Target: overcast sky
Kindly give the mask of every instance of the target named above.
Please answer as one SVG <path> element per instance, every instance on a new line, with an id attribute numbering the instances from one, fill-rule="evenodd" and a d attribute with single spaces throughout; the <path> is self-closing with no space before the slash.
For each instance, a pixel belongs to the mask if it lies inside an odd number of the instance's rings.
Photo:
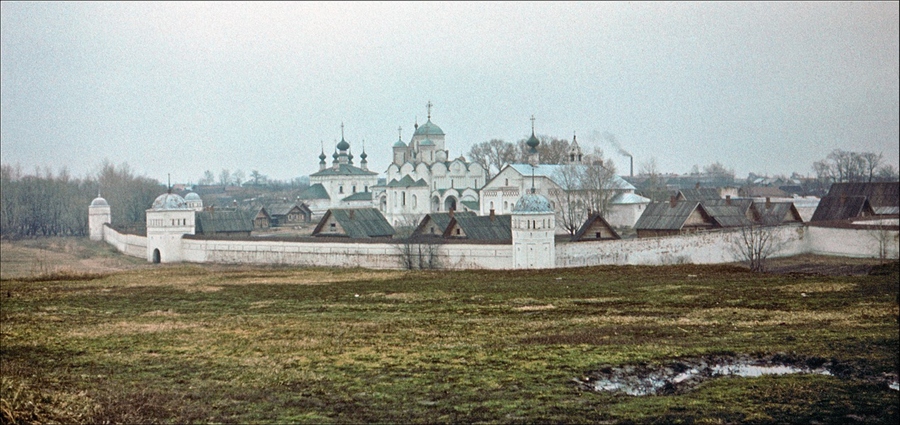
<path id="1" fill-rule="evenodd" d="M 371 170 L 385 172 L 399 128 L 408 143 L 414 124 L 426 121 L 426 102 L 433 102 L 432 121 L 444 130 L 451 158 L 466 154 L 472 144 L 496 138 L 514 142 L 529 135 L 534 114 L 537 134 L 569 138 L 575 133 L 584 148 L 601 147 L 626 175 L 629 161 L 599 135 L 608 131 L 634 156 L 635 172 L 652 157 L 661 171 L 680 173 L 718 161 L 744 177 L 749 173 L 812 173 L 812 163 L 835 149 L 880 153 L 897 168 L 900 142 L 898 95 L 898 3 L 571 3 L 172 3 L 2 3 L 2 140 L 2 161 L 32 171 L 35 166 L 66 167 L 77 177 L 96 171 L 103 160 L 129 164 L 137 173 L 164 181 L 170 172 L 173 182 L 197 182 L 205 170 L 255 170 L 281 180 L 317 172 L 320 146 L 330 155 L 343 130 L 357 157 L 364 141 Z"/>

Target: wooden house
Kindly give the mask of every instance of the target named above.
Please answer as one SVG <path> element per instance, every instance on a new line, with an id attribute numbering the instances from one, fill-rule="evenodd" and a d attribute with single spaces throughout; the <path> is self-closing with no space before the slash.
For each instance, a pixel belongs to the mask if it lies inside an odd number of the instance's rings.
<path id="1" fill-rule="evenodd" d="M 657 202 L 649 204 L 634 227 L 638 237 L 668 236 L 714 229 L 721 227 L 698 201 L 678 201 L 673 198 L 668 202 Z"/>
<path id="2" fill-rule="evenodd" d="M 264 206 L 251 206 L 249 207 L 242 208 L 243 212 L 249 217 L 253 225 L 253 229 L 268 229 L 271 225 L 271 219 Z"/>
<path id="3" fill-rule="evenodd" d="M 379 238 L 392 238 L 395 232 L 393 228 L 379 211 L 374 208 L 362 208 L 358 209 L 328 209 L 311 234 L 315 236 L 347 237 L 356 239 Z"/>
<path id="4" fill-rule="evenodd" d="M 511 215 L 498 215 L 492 214 L 485 216 L 480 216 L 465 214 L 453 215 L 442 236 L 448 239 L 465 239 L 479 241 L 512 241 L 511 220 Z"/>
<path id="5" fill-rule="evenodd" d="M 310 222 L 312 214 L 310 210 L 305 204 L 287 203 L 275 203 L 264 206 L 270 218 L 272 226 L 286 226 Z"/>
<path id="6" fill-rule="evenodd" d="M 751 211 L 752 216 L 751 219 L 754 223 L 769 226 L 803 222 L 802 216 L 796 207 L 793 202 L 772 202 L 767 199 L 765 203 L 755 202 L 752 204 Z"/>
<path id="7" fill-rule="evenodd" d="M 893 215 L 900 214 L 900 182 L 872 182 L 870 183 L 838 183 L 832 184 L 827 195 L 823 197 L 813 216 L 812 221 L 824 221 L 843 220 L 865 216 L 866 214 L 875 215 Z M 862 206 L 863 201 L 851 198 L 864 198 L 870 209 L 868 210 Z"/>
<path id="8" fill-rule="evenodd" d="M 427 236 L 442 237 L 448 225 L 454 216 L 475 216 L 475 212 L 449 212 L 441 213 L 439 212 L 427 214 L 420 222 L 412 234 L 413 237 L 420 237 Z"/>
<path id="9" fill-rule="evenodd" d="M 592 213 L 577 231 L 573 235 L 571 239 L 573 241 L 604 240 L 614 240 L 621 239 L 620 235 L 614 229 L 599 213 Z"/>

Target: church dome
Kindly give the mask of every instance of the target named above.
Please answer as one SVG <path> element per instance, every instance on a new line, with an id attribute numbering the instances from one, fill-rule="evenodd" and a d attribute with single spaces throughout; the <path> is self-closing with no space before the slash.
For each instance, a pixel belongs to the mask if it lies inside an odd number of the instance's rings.
<path id="1" fill-rule="evenodd" d="M 342 137 L 342 140 L 336 146 L 338 150 L 342 151 L 346 150 L 350 148 L 350 144 L 345 140 Z"/>
<path id="2" fill-rule="evenodd" d="M 151 208 L 154 210 L 173 210 L 186 209 L 187 206 L 184 198 L 176 194 L 166 193 L 157 197 L 154 201 Z"/>
<path id="3" fill-rule="evenodd" d="M 549 200 L 543 196 L 531 193 L 527 193 L 518 200 L 514 206 L 512 212 L 514 214 L 543 214 L 554 213 Z"/>
<path id="4" fill-rule="evenodd" d="M 398 139 L 398 141 L 393 144 L 393 147 L 396 148 L 406 148 L 407 146 L 403 141 Z"/>
<path id="5" fill-rule="evenodd" d="M 201 200 L 200 196 L 196 193 L 195 192 L 191 192 L 187 194 L 186 194 L 184 198 L 185 201 L 199 201 Z"/>
<path id="6" fill-rule="evenodd" d="M 429 119 L 426 123 L 419 127 L 415 130 L 414 135 L 423 135 L 428 136 L 430 135 L 441 136 L 445 135 L 441 128 L 434 124 Z"/>
<path id="7" fill-rule="evenodd" d="M 422 146 L 435 146 L 435 143 L 431 140 L 427 138 L 426 139 L 420 142 L 419 145 Z"/>
<path id="8" fill-rule="evenodd" d="M 320 162 L 324 162 L 326 159 L 327 158 L 323 151 L 322 151 L 319 156 Z"/>
<path id="9" fill-rule="evenodd" d="M 533 151 L 536 150 L 536 149 L 540 142 L 536 137 L 532 131 L 532 134 L 530 138 L 526 141 L 526 145 Z"/>
<path id="10" fill-rule="evenodd" d="M 100 207 L 109 206 L 106 200 L 99 196 L 93 200 L 92 201 L 90 205 L 92 207 Z"/>

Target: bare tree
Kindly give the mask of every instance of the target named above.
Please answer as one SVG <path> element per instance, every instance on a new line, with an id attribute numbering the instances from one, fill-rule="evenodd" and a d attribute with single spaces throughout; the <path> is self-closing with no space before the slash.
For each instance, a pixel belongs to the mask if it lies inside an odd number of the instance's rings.
<path id="1" fill-rule="evenodd" d="M 596 148 L 593 153 L 587 156 L 587 160 L 581 175 L 581 187 L 584 192 L 585 200 L 587 208 L 605 217 L 609 210 L 610 203 L 617 193 L 619 180 L 616 175 L 616 168 L 614 163 L 610 160 L 604 160 L 602 150 Z"/>
<path id="2" fill-rule="evenodd" d="M 440 269 L 442 262 L 439 253 L 439 246 L 442 241 L 438 238 L 433 237 L 411 236 L 413 235 L 398 240 L 396 244 L 397 256 L 402 268 L 409 270 L 420 269 L 424 270 L 429 269 Z"/>
<path id="3" fill-rule="evenodd" d="M 767 259 L 781 249 L 783 242 L 776 235 L 773 227 L 762 226 L 754 224 L 741 227 L 740 233 L 735 239 L 735 247 L 739 258 L 747 262 L 751 270 L 755 272 L 765 272 Z"/>
<path id="4" fill-rule="evenodd" d="M 864 152 L 859 154 L 858 154 L 860 159 L 865 177 L 867 182 L 872 182 L 876 175 L 876 171 L 880 166 L 883 157 L 881 153 L 877 154 L 870 152 Z"/>
<path id="5" fill-rule="evenodd" d="M 881 222 L 870 225 L 868 232 L 869 237 L 876 243 L 878 258 L 884 260 L 896 255 L 897 255 L 896 248 L 890 249 L 893 247 L 897 247 L 898 233 L 896 229 L 896 225 L 892 226 Z"/>
<path id="6" fill-rule="evenodd" d="M 560 189 L 553 189 L 549 194 L 554 200 L 557 207 L 554 208 L 557 221 L 569 234 L 574 234 L 581 224 L 582 220 L 586 217 L 585 204 L 583 198 L 582 183 L 584 179 L 582 176 L 585 166 L 577 164 L 568 164 L 559 168 L 554 178 Z"/>
<path id="7" fill-rule="evenodd" d="M 478 143 L 471 147 L 468 155 L 470 160 L 479 164 L 488 172 L 488 180 L 495 175 L 505 166 L 515 161 L 516 157 L 515 146 L 512 144 L 499 139 L 491 139 L 490 141 Z"/>
<path id="8" fill-rule="evenodd" d="M 231 182 L 231 172 L 227 169 L 222 169 L 222 170 L 219 175 L 219 184 L 226 186 L 230 184 Z"/>

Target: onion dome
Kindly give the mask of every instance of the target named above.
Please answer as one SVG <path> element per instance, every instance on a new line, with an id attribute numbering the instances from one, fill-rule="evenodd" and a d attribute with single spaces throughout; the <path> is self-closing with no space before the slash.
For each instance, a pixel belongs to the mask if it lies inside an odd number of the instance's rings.
<path id="1" fill-rule="evenodd" d="M 188 209 L 184 198 L 176 194 L 166 193 L 157 197 L 154 201 L 151 208 L 154 210 L 173 210 Z"/>
<path id="2" fill-rule="evenodd" d="M 535 152 L 537 151 L 537 147 L 540 143 L 540 142 L 536 137 L 533 131 L 532 134 L 530 138 L 526 141 L 526 145 L 530 148 L 530 152 L 534 153 Z"/>
<path id="3" fill-rule="evenodd" d="M 393 147 L 396 148 L 407 148 L 407 146 L 401 139 L 397 139 L 399 140 L 393 144 Z"/>
<path id="4" fill-rule="evenodd" d="M 349 149 L 350 145 L 342 136 L 342 140 L 336 146 L 338 150 L 343 151 Z"/>
<path id="5" fill-rule="evenodd" d="M 332 156 L 332 158 L 336 161 L 338 159 L 339 155 L 337 151 L 335 151 Z"/>
<path id="6" fill-rule="evenodd" d="M 414 135 L 423 135 L 427 136 L 430 135 L 441 136 L 445 134 L 442 129 L 433 123 L 429 119 L 426 123 L 416 128 Z"/>
<path id="7" fill-rule="evenodd" d="M 554 213 L 549 200 L 544 196 L 532 193 L 526 193 L 515 204 L 512 211 L 513 214 L 541 214 Z"/>
<path id="8" fill-rule="evenodd" d="M 365 162 L 368 155 L 367 155 L 363 149 L 363 151 L 360 155 L 361 161 Z"/>
<path id="9" fill-rule="evenodd" d="M 323 151 L 319 154 L 320 163 L 325 163 L 326 158 L 327 158 Z"/>
<path id="10" fill-rule="evenodd" d="M 90 207 L 104 207 L 109 206 L 109 205 L 106 200 L 98 195 L 99 196 L 91 201 Z"/>

